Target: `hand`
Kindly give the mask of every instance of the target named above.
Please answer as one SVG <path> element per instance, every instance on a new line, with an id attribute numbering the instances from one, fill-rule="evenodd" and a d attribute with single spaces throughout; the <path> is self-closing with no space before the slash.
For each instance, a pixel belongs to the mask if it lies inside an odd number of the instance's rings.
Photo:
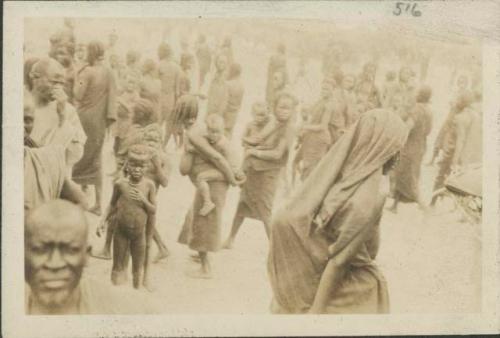
<path id="1" fill-rule="evenodd" d="M 144 196 L 140 191 L 135 188 L 132 188 L 129 193 L 129 197 L 133 200 L 144 203 L 146 200 Z"/>
<path id="2" fill-rule="evenodd" d="M 62 104 L 63 105 L 67 102 L 68 98 L 67 94 L 65 92 L 63 87 L 59 85 L 56 85 L 52 90 L 52 97 L 58 104 Z"/>
<path id="3" fill-rule="evenodd" d="M 184 142 L 184 148 L 185 152 L 189 153 L 193 153 L 195 152 L 195 148 L 194 147 L 190 142 Z"/>
<path id="4" fill-rule="evenodd" d="M 242 185 L 246 180 L 246 176 L 243 172 L 239 172 L 235 174 L 236 185 Z"/>
<path id="5" fill-rule="evenodd" d="M 460 166 L 455 164 L 456 165 L 452 165 L 451 168 L 451 174 L 457 174 L 461 172 L 461 170 Z"/>
<path id="6" fill-rule="evenodd" d="M 257 150 L 253 148 L 249 148 L 247 149 L 246 149 L 245 153 L 245 157 L 254 156 L 256 156 L 257 152 Z"/>
<path id="7" fill-rule="evenodd" d="M 156 169 L 160 169 L 161 167 L 161 161 L 159 156 L 157 152 L 154 152 L 151 160 L 153 164 Z"/>
<path id="8" fill-rule="evenodd" d="M 101 237 L 101 234 L 105 233 L 105 229 L 106 221 L 105 219 L 102 219 L 99 224 L 96 230 L 96 233 L 97 237 Z"/>

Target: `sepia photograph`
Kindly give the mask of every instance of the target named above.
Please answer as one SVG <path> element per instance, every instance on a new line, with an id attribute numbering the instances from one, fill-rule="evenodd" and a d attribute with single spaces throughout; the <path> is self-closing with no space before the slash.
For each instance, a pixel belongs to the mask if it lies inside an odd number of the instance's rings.
<path id="1" fill-rule="evenodd" d="M 493 289 L 492 301 L 498 303 L 498 250 L 498 235 L 486 243 L 482 199 L 499 188 L 495 175 L 486 181 L 486 166 L 498 168 L 495 126 L 484 127 L 499 118 L 497 109 L 484 119 L 485 107 L 486 80 L 485 39 L 479 34 L 461 34 L 445 23 L 421 24 L 435 2 L 384 2 L 361 5 L 384 7 L 385 21 L 362 13 L 339 19 L 241 14 L 232 18 L 236 3 L 205 2 L 206 17 L 187 2 L 178 2 L 165 17 L 161 11 L 122 15 L 125 4 L 96 4 L 93 15 L 73 10 L 23 16 L 18 24 L 24 29 L 14 34 L 19 49 L 9 86 L 20 100 L 7 111 L 19 130 L 10 141 L 20 163 L 4 155 L 2 168 L 15 166 L 20 185 L 4 183 L 3 199 L 9 199 L 6 189 L 14 189 L 21 197 L 15 199 L 20 254 L 1 258 L 15 265 L 23 297 L 12 299 L 24 318 L 50 321 L 52 329 L 43 329 L 44 335 L 65 335 L 56 323 L 87 318 L 79 315 L 131 315 L 125 322 L 142 315 L 205 315 L 265 316 L 270 320 L 286 315 L 330 315 L 332 319 L 343 315 L 482 316 L 490 305 L 483 303 Z M 490 234 L 496 235 L 498 203 L 489 212 Z M 118 337 L 151 332 L 150 331 L 114 331 Z M 355 6 L 335 1 L 326 6 Z M 200 335 L 189 329 L 176 335 Z M 294 2 L 284 2 L 275 6 L 293 7 Z M 452 13 L 461 10 L 456 6 L 446 4 Z M 189 6 L 190 14 L 174 11 Z M 484 1 L 499 13 L 500 6 Z"/>

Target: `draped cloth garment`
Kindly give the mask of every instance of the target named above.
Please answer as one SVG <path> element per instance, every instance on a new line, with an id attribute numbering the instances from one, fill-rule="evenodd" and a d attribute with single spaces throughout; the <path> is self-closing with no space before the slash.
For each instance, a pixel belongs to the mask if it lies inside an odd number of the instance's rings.
<path id="1" fill-rule="evenodd" d="M 66 175 L 65 150 L 63 146 L 57 145 L 52 145 L 39 148 L 32 148 L 24 147 L 24 206 L 25 210 L 31 210 L 42 204 L 51 200 L 59 198 L 61 193 Z"/>
<path id="2" fill-rule="evenodd" d="M 327 313 L 388 313 L 388 297 L 385 281 L 373 261 L 378 247 L 378 226 L 385 198 L 377 195 L 383 165 L 403 147 L 407 136 L 407 128 L 401 118 L 390 111 L 382 109 L 375 109 L 364 114 L 339 140 L 328 152 L 288 202 L 275 215 L 272 222 L 268 271 L 274 296 L 271 310 L 276 313 L 305 313 L 311 306 L 329 257 L 336 260 L 345 271 L 343 280 L 332 295 L 327 307 Z M 318 227 L 312 221 L 318 213 L 327 221 Z M 331 252 L 329 256 L 328 251 L 329 245 Z"/>
<path id="3" fill-rule="evenodd" d="M 116 85 L 114 75 L 110 69 L 101 65 L 89 66 L 83 69 L 77 78 L 77 84 L 75 88 L 75 97 L 77 101 L 77 111 L 84 130 L 88 138 L 84 148 L 83 156 L 73 169 L 73 179 L 80 184 L 94 184 L 101 179 L 102 162 L 101 158 L 107 124 L 107 120 L 113 121 L 116 120 L 116 104 L 117 100 Z"/>

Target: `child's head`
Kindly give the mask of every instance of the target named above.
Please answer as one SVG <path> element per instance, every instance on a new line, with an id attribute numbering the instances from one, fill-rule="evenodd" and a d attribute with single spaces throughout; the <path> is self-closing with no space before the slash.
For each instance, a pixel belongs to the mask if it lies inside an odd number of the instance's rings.
<path id="1" fill-rule="evenodd" d="M 286 75 L 284 71 L 283 70 L 279 70 L 275 72 L 274 71 L 272 79 L 273 87 L 274 88 L 281 88 L 285 86 L 286 84 Z"/>
<path id="2" fill-rule="evenodd" d="M 155 61 L 151 59 L 148 59 L 144 61 L 142 68 L 142 75 L 154 75 L 156 74 L 157 66 Z"/>
<path id="3" fill-rule="evenodd" d="M 194 59 L 193 55 L 189 54 L 184 54 L 182 55 L 181 56 L 180 65 L 183 70 L 186 71 L 190 70 L 193 68 L 195 60 Z"/>
<path id="4" fill-rule="evenodd" d="M 138 83 L 139 81 L 137 77 L 134 73 L 130 72 L 129 71 L 125 77 L 125 90 L 130 93 L 138 90 Z"/>
<path id="5" fill-rule="evenodd" d="M 278 96 L 274 110 L 275 118 L 280 122 L 285 122 L 289 120 L 293 116 L 296 111 L 296 108 L 298 104 L 298 101 L 294 95 L 288 92 L 280 92 Z"/>
<path id="6" fill-rule="evenodd" d="M 150 151 L 147 146 L 138 144 L 130 147 L 127 154 L 127 166 L 126 171 L 134 181 L 139 181 L 143 178 L 145 166 L 150 159 Z"/>
<path id="7" fill-rule="evenodd" d="M 139 61 L 141 56 L 139 52 L 135 50 L 129 50 L 126 55 L 126 65 L 130 67 L 131 66 L 135 66 Z"/>
<path id="8" fill-rule="evenodd" d="M 210 143 L 214 144 L 215 143 L 219 141 L 224 134 L 224 128 L 225 128 L 223 119 L 220 115 L 214 114 L 212 114 L 207 116 L 206 120 L 207 132 L 207 137 Z"/>
<path id="9" fill-rule="evenodd" d="M 252 114 L 254 121 L 258 124 L 264 123 L 268 119 L 269 115 L 269 110 L 267 109 L 267 105 L 263 102 L 260 101 L 256 102 L 252 105 Z"/>
<path id="10" fill-rule="evenodd" d="M 30 135 L 32 131 L 34 124 L 34 101 L 32 95 L 27 91 L 25 91 L 24 94 L 24 137 L 26 137 Z"/>
<path id="11" fill-rule="evenodd" d="M 386 74 L 386 80 L 387 82 L 391 82 L 395 80 L 396 76 L 396 73 L 393 71 L 388 71 Z"/>
<path id="12" fill-rule="evenodd" d="M 141 98 L 137 100 L 133 107 L 133 123 L 142 126 L 146 126 L 151 124 L 157 122 L 158 118 L 156 109 L 154 104 L 149 100 Z"/>
<path id="13" fill-rule="evenodd" d="M 428 86 L 422 86 L 419 90 L 417 94 L 416 101 L 419 103 L 427 103 L 429 102 L 432 95 L 432 89 Z"/>

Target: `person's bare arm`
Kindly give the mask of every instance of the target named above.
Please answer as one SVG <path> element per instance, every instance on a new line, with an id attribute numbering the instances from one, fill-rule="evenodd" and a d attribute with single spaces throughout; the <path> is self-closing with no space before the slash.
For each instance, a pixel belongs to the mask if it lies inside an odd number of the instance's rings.
<path id="1" fill-rule="evenodd" d="M 331 296 L 336 290 L 343 279 L 348 268 L 349 261 L 356 255 L 360 248 L 365 242 L 370 229 L 366 226 L 356 234 L 352 235 L 353 237 L 351 241 L 337 252 L 334 256 L 328 258 L 328 261 L 322 275 L 311 307 L 308 312 L 311 314 L 325 314 L 327 305 L 331 298 Z M 335 242 L 329 249 L 329 251 L 335 251 Z"/>
<path id="2" fill-rule="evenodd" d="M 148 180 L 146 187 L 146 192 L 145 194 L 141 191 L 137 189 L 133 189 L 130 194 L 130 197 L 135 200 L 142 203 L 145 209 L 148 214 L 154 214 L 156 211 L 156 193 L 155 188 L 153 182 Z"/>
<path id="3" fill-rule="evenodd" d="M 318 132 L 327 131 L 328 127 L 331 117 L 332 110 L 331 109 L 327 109 L 323 114 L 321 118 L 321 120 L 319 124 L 306 124 L 303 128 L 304 130 L 314 132 Z"/>
<path id="4" fill-rule="evenodd" d="M 149 190 L 147 198 L 149 203 L 156 209 L 156 190 L 155 186 L 151 182 L 149 189 Z M 146 233 L 146 242 L 147 246 L 149 246 L 152 238 L 154 226 L 155 225 L 151 222 L 147 222 Z M 150 211 L 150 215 L 152 214 Z"/>
<path id="5" fill-rule="evenodd" d="M 82 190 L 79 185 L 74 182 L 70 178 L 66 177 L 64 180 L 60 196 L 61 198 L 72 202 L 79 205 L 86 210 L 88 210 L 88 202 L 84 192 Z"/>
<path id="6" fill-rule="evenodd" d="M 119 186 L 119 181 L 114 184 L 113 189 L 111 200 L 109 205 L 106 210 L 100 223 L 96 231 L 97 236 L 100 237 L 102 233 L 104 233 L 105 229 L 106 221 L 108 221 L 110 217 L 116 210 L 116 204 L 121 193 Z"/>
<path id="7" fill-rule="evenodd" d="M 152 159 L 153 165 L 155 169 L 155 175 L 159 183 L 162 187 L 166 187 L 168 184 L 168 174 L 169 170 L 166 157 L 163 155 L 159 155 L 155 153 Z"/>
<path id="8" fill-rule="evenodd" d="M 461 165 L 460 160 L 462 153 L 466 140 L 466 133 L 467 125 L 469 121 L 465 116 L 458 115 L 455 120 L 456 132 L 456 144 L 455 151 L 453 156 L 452 165 L 454 166 Z"/>
<path id="9" fill-rule="evenodd" d="M 256 157 L 263 160 L 278 160 L 282 158 L 286 151 L 288 151 L 290 145 L 291 137 L 290 135 L 286 135 L 281 139 L 279 143 L 275 149 L 268 150 L 250 149 L 247 150 L 247 155 Z"/>
<path id="10" fill-rule="evenodd" d="M 230 184 L 236 184 L 236 180 L 234 174 L 230 165 L 226 158 L 212 147 L 205 138 L 198 134 L 190 133 L 189 136 L 190 140 L 195 148 L 207 159 L 217 167 L 224 174 Z"/>

